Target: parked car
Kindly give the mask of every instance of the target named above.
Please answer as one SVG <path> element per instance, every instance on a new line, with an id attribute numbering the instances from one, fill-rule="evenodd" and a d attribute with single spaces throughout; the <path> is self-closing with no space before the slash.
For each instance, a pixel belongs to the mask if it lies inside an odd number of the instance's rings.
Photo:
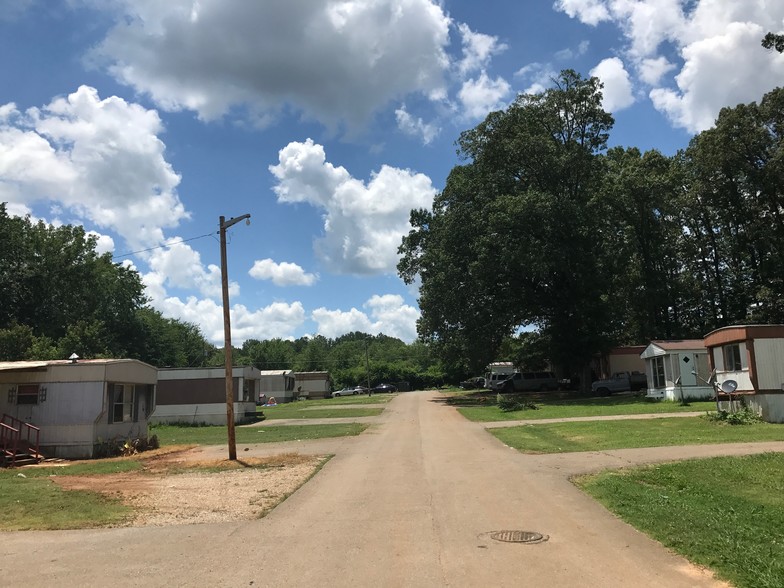
<path id="1" fill-rule="evenodd" d="M 459 383 L 459 387 L 465 389 L 480 389 L 485 387 L 485 377 L 473 377 Z"/>
<path id="2" fill-rule="evenodd" d="M 379 384 L 372 388 L 372 392 L 397 392 L 398 390 L 396 386 L 390 384 L 386 384 L 382 383 L 383 384 Z"/>
<path id="3" fill-rule="evenodd" d="M 343 389 L 335 391 L 332 394 L 333 397 L 339 397 L 344 396 L 355 395 L 359 393 L 356 388 L 343 388 Z"/>
<path id="4" fill-rule="evenodd" d="M 609 379 L 594 381 L 591 387 L 593 392 L 603 395 L 609 395 L 615 392 L 634 391 L 638 391 L 647 388 L 647 375 L 640 372 L 615 372 Z"/>
<path id="5" fill-rule="evenodd" d="M 500 392 L 539 391 L 550 391 L 558 389 L 559 385 L 558 381 L 554 373 L 550 372 L 517 372 L 510 377 L 496 384 L 493 389 Z"/>

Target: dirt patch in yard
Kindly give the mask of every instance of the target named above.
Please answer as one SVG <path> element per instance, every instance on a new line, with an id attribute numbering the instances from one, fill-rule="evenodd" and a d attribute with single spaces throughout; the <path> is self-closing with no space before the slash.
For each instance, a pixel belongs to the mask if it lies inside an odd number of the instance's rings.
<path id="1" fill-rule="evenodd" d="M 188 449 L 153 453 L 141 458 L 144 467 L 138 471 L 112 474 L 77 476 L 53 476 L 53 480 L 64 489 L 97 492 L 120 499 L 134 509 L 135 515 L 126 522 L 126 526 L 160 526 L 237 521 L 262 517 L 313 476 L 328 458 L 321 456 L 314 457 L 292 453 L 263 458 L 249 458 L 231 462 L 227 460 L 196 461 Z"/>

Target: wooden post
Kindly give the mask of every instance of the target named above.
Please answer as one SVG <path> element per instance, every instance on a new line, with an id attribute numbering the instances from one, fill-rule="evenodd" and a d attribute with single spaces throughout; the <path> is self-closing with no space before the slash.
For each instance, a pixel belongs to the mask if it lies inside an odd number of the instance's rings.
<path id="1" fill-rule="evenodd" d="M 227 263 L 226 242 L 226 230 L 225 217 L 220 216 L 220 243 L 221 265 L 224 330 L 225 374 L 226 405 L 228 440 L 229 460 L 236 460 L 236 441 L 235 436 L 233 384 L 232 361 L 232 351 L 230 317 L 229 297 Z"/>

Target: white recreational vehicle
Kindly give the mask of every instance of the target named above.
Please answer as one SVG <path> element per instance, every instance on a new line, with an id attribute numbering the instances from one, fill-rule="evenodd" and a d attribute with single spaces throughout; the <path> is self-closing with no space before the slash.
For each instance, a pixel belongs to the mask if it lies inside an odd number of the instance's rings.
<path id="1" fill-rule="evenodd" d="M 494 389 L 497 383 L 510 377 L 517 371 L 513 362 L 493 362 L 487 366 L 487 371 L 485 374 L 485 378 L 484 387 L 488 389 Z"/>

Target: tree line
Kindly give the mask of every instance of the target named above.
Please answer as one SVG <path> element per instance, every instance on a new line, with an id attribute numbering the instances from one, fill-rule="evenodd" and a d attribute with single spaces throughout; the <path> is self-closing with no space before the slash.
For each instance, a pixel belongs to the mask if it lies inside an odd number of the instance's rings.
<path id="1" fill-rule="evenodd" d="M 82 227 L 68 225 L 56 226 L 8 214 L 5 203 L 0 204 L 0 361 L 67 359 L 73 352 L 83 358 L 134 358 L 159 367 L 220 367 L 224 365 L 224 350 L 207 342 L 197 325 L 165 317 L 149 305 L 140 276 L 135 269 L 113 261 L 110 253 L 96 253 L 96 238 L 87 234 Z M 263 370 L 329 371 L 336 386 L 351 386 L 405 381 L 418 388 L 443 384 L 446 377 L 438 361 L 423 343 L 407 344 L 396 338 L 355 332 L 333 339 L 318 336 L 287 340 L 249 340 L 233 350 L 233 364 L 251 365 Z"/>
<path id="2" fill-rule="evenodd" d="M 462 366 L 465 371 L 479 370 L 501 353 L 553 362 L 565 372 L 586 374 L 591 357 L 618 344 L 641 344 L 653 339 L 698 338 L 718 327 L 736 323 L 784 323 L 784 90 L 776 89 L 755 102 L 721 110 L 714 127 L 693 137 L 688 146 L 672 156 L 630 147 L 607 147 L 614 120 L 602 107 L 601 82 L 566 69 L 543 94 L 519 96 L 507 110 L 492 113 L 475 128 L 461 133 L 456 145 L 463 162 L 454 168 L 431 210 L 411 211 L 412 231 L 402 240 L 399 274 L 408 283 L 421 278 L 419 334 L 446 364 Z M 527 327 L 537 332 L 514 335 Z"/>

